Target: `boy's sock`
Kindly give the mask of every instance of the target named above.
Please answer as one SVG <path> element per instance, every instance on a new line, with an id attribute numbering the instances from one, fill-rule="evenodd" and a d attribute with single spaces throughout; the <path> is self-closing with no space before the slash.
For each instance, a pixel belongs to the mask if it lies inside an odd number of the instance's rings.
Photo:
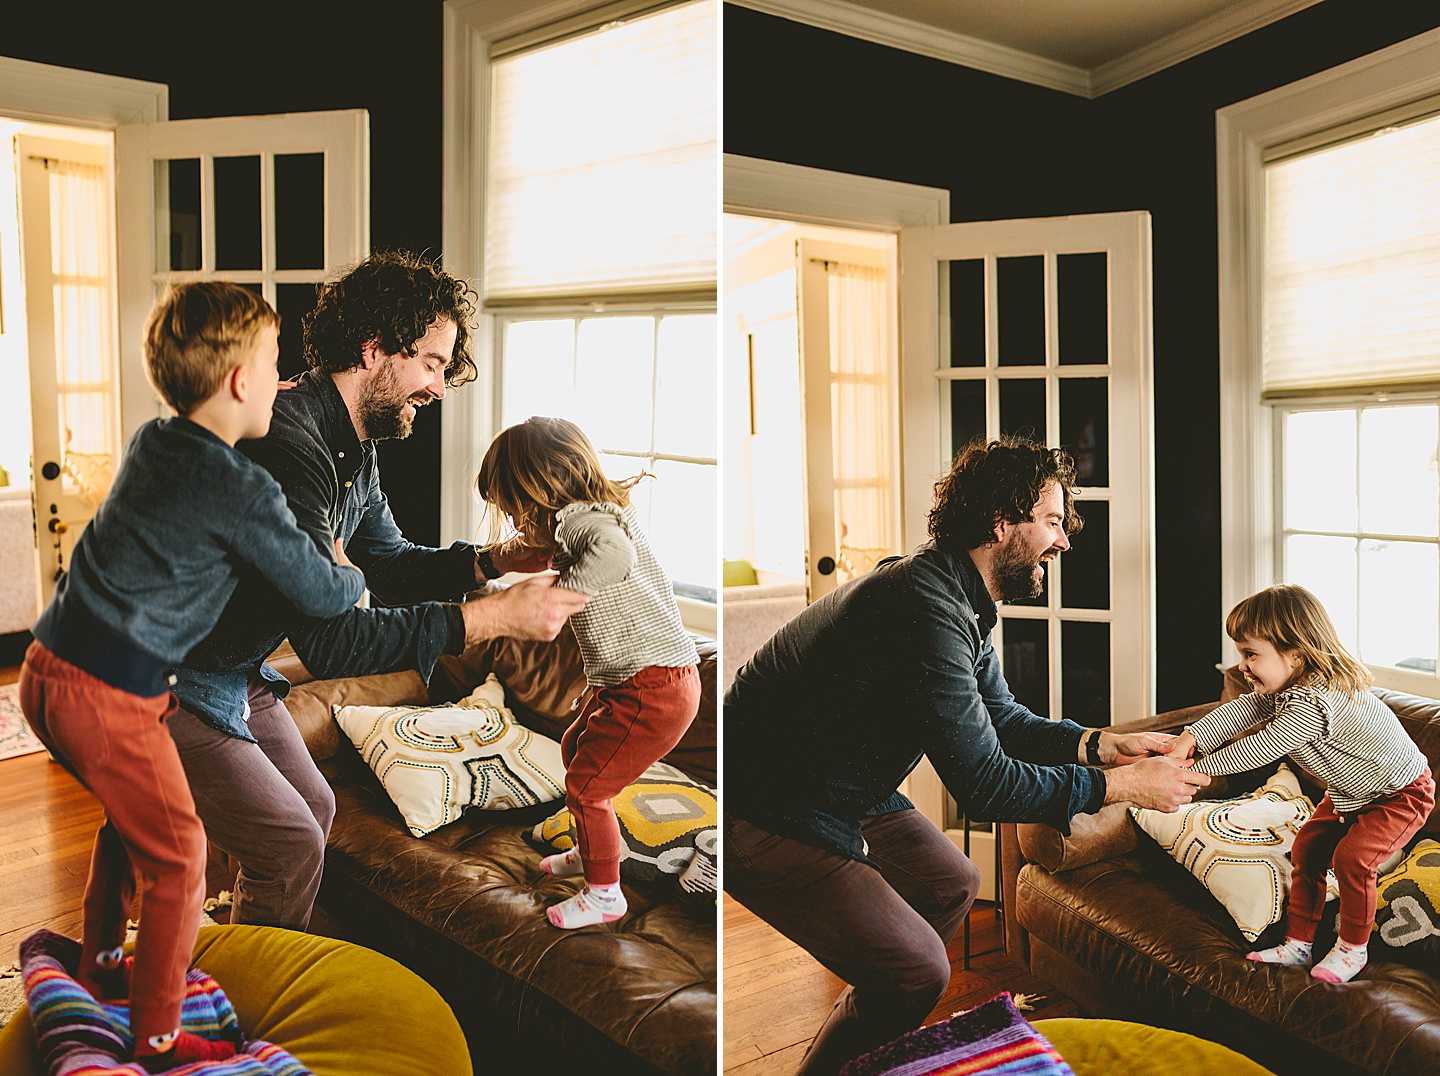
<path id="1" fill-rule="evenodd" d="M 547 917 L 554 926 L 564 929 L 569 929 L 617 920 L 624 914 L 628 906 L 618 883 L 611 885 L 595 886 L 587 885 L 581 893 L 547 909 Z"/>
<path id="2" fill-rule="evenodd" d="M 1301 941 L 1288 936 L 1281 945 L 1269 949 L 1247 953 L 1247 959 L 1254 961 L 1287 965 L 1308 965 L 1312 957 L 1313 943 Z"/>
<path id="3" fill-rule="evenodd" d="M 124 959 L 122 946 L 100 951 L 95 958 L 95 967 L 89 970 L 88 974 L 79 974 L 76 979 L 98 1000 L 119 1000 L 128 997 L 130 966 L 132 962 Z"/>
<path id="4" fill-rule="evenodd" d="M 186 1031 L 179 1031 L 170 1036 L 156 1036 L 151 1038 L 148 1045 L 153 1048 L 160 1042 L 171 1040 L 174 1045 L 157 1053 L 136 1054 L 136 1062 L 149 1073 L 158 1073 L 182 1066 L 202 1061 L 224 1060 L 237 1054 L 236 1047 L 229 1041 L 212 1041 Z"/>
<path id="5" fill-rule="evenodd" d="M 1364 968 L 1368 959 L 1368 949 L 1366 945 L 1353 946 L 1341 940 L 1337 940 L 1336 946 L 1311 970 L 1312 977 L 1326 982 L 1339 983 L 1348 982 Z"/>
<path id="6" fill-rule="evenodd" d="M 577 876 L 583 874 L 583 867 L 578 847 L 574 847 L 564 852 L 547 856 L 541 860 L 540 869 L 544 872 L 558 877 Z"/>

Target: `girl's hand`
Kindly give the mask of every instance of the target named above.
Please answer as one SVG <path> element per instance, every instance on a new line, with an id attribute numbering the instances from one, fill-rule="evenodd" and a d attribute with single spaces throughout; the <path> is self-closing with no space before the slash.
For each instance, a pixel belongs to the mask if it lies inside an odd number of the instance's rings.
<path id="1" fill-rule="evenodd" d="M 531 574 L 551 569 L 554 550 L 553 544 L 532 543 L 524 534 L 518 534 L 490 550 L 494 566 L 503 573 L 513 572 Z"/>
<path id="2" fill-rule="evenodd" d="M 1164 752 L 1165 756 L 1178 763 L 1192 758 L 1196 745 L 1196 741 L 1192 733 L 1187 729 L 1176 736 L 1169 750 Z"/>

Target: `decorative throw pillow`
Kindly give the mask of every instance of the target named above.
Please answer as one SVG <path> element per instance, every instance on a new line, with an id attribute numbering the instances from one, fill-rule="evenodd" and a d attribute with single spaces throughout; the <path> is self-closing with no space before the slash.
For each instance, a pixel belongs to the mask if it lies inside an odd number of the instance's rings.
<path id="1" fill-rule="evenodd" d="M 1226 800 L 1197 802 L 1172 813 L 1131 807 L 1132 817 L 1159 845 L 1200 880 L 1233 917 L 1243 936 L 1251 942 L 1281 917 L 1288 894 L 1291 866 L 1288 855 L 1297 832 L 1313 812 L 1313 804 L 1301 793 L 1298 779 L 1289 767 L 1282 763 L 1273 777 L 1251 794 Z"/>
<path id="2" fill-rule="evenodd" d="M 429 707 L 336 706 L 333 716 L 381 782 L 414 836 L 421 837 L 458 818 L 466 807 L 507 809 L 552 801 L 564 796 L 564 771 L 559 744 L 516 723 L 510 711 L 504 707 L 504 688 L 492 674 L 465 699 L 447 706 Z"/>
<path id="3" fill-rule="evenodd" d="M 620 868 L 622 879 L 632 882 L 651 882 L 665 876 L 681 876 L 699 851 L 712 857 L 718 855 L 717 803 L 713 792 L 671 765 L 656 762 L 612 801 L 619 821 L 623 844 Z M 536 826 L 531 839 L 552 851 L 565 851 L 575 846 L 577 838 L 568 806 Z M 689 884 L 705 891 L 704 872 L 699 872 Z M 715 891 L 713 873 L 709 878 L 708 891 Z"/>
<path id="4" fill-rule="evenodd" d="M 1377 907 L 1374 934 L 1396 960 L 1434 969 L 1440 962 L 1440 842 L 1427 838 L 1418 842 L 1395 870 L 1381 877 L 1377 884 Z"/>
<path id="5" fill-rule="evenodd" d="M 983 1004 L 945 1021 L 908 1032 L 893 1041 L 851 1061 L 842 1068 L 840 1076 L 936 1076 L 963 1073 L 967 1076 L 1021 1072 L 1038 1076 L 1073 1076 L 1073 1072 L 1052 1045 L 1018 1012 L 1009 993 L 1003 993 Z"/>

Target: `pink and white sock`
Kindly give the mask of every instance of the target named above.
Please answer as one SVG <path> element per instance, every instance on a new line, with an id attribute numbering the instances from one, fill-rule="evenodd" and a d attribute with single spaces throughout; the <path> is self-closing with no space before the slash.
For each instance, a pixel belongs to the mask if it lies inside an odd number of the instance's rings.
<path id="1" fill-rule="evenodd" d="M 569 929 L 618 920 L 629 907 L 618 884 L 603 886 L 587 885 L 584 890 L 575 896 L 548 908 L 547 917 L 554 926 L 564 929 Z"/>
<path id="2" fill-rule="evenodd" d="M 1308 965 L 1312 957 L 1313 943 L 1287 937 L 1281 945 L 1264 950 L 1247 953 L 1247 959 L 1254 961 L 1287 965 Z"/>
<path id="3" fill-rule="evenodd" d="M 543 872 L 559 877 L 576 876 L 583 874 L 583 867 L 578 846 L 561 853 L 551 855 L 541 859 L 540 868 Z"/>
<path id="4" fill-rule="evenodd" d="M 1351 981 L 1365 966 L 1368 959 L 1368 949 L 1367 945 L 1353 946 L 1341 940 L 1337 940 L 1336 946 L 1311 970 L 1312 977 L 1326 982 L 1341 983 Z"/>

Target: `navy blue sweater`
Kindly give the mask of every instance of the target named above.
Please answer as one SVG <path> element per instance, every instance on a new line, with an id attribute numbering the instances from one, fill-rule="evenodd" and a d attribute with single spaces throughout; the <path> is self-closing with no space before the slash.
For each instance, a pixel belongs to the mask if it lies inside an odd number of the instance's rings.
<path id="1" fill-rule="evenodd" d="M 912 806 L 896 789 L 924 754 L 967 816 L 979 820 L 1047 822 L 1068 833 L 1071 816 L 1103 806 L 1106 784 L 1102 772 L 1076 764 L 1080 738 L 1089 730 L 1069 720 L 1049 721 L 1018 703 L 1005 682 L 989 637 L 999 613 L 968 555 L 926 546 L 907 557 L 884 560 L 875 570 L 823 597 L 779 630 L 739 672 L 724 701 L 726 812 L 775 832 L 864 862 L 860 822 L 865 817 Z"/>

